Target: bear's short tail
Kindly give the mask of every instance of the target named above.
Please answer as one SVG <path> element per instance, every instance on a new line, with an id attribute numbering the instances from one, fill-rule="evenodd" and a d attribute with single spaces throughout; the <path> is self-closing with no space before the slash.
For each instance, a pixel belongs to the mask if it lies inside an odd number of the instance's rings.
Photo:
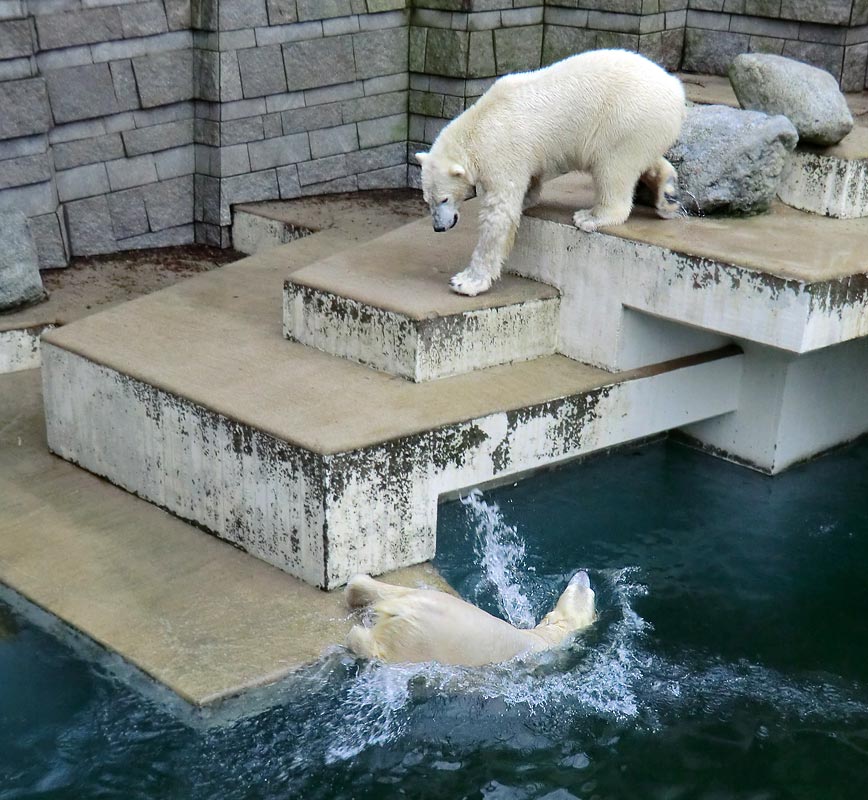
<path id="1" fill-rule="evenodd" d="M 368 607 L 381 600 L 405 595 L 413 590 L 409 588 L 383 583 L 363 574 L 359 574 L 350 579 L 345 588 L 345 599 L 348 607 L 354 609 Z"/>

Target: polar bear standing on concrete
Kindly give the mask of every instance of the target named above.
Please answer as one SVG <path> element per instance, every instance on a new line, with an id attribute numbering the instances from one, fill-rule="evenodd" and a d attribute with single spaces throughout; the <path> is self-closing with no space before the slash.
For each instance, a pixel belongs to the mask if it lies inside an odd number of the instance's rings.
<path id="1" fill-rule="evenodd" d="M 474 666 L 504 662 L 522 654 L 541 651 L 558 645 L 572 634 L 590 626 L 595 621 L 595 594 L 591 588 L 587 572 L 581 571 L 574 575 L 552 611 L 533 629 L 519 629 L 456 597 L 441 591 L 400 587 L 377 581 L 366 575 L 357 575 L 348 582 L 345 593 L 349 608 L 371 608 L 376 621 L 372 627 L 354 626 L 349 633 L 347 647 L 359 656 L 393 662 L 412 662 L 436 661 L 444 664 Z"/>
<path id="2" fill-rule="evenodd" d="M 631 212 L 634 188 L 640 179 L 654 191 L 657 214 L 667 219 L 679 215 L 677 177 L 673 166 L 662 156 L 678 138 L 685 111 L 685 95 L 679 80 L 639 54 L 617 50 L 600 50 L 579 54 L 537 71 L 503 76 L 473 105 L 443 129 L 429 152 L 415 155 L 422 166 L 422 189 L 437 231 L 444 231 L 457 224 L 459 204 L 480 189 L 480 236 L 467 269 L 450 279 L 455 292 L 472 296 L 486 291 L 499 276 L 503 262 L 510 252 L 523 208 L 536 204 L 543 181 L 577 169 L 592 173 L 597 196 L 593 207 L 575 212 L 574 224 L 585 232 L 625 222 Z"/>

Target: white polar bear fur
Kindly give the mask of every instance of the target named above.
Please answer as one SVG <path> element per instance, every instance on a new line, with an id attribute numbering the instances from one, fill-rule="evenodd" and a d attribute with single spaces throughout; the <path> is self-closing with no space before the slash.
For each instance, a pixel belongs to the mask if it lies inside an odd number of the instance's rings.
<path id="1" fill-rule="evenodd" d="M 591 625 L 595 618 L 595 597 L 586 572 L 582 571 L 574 576 L 551 612 L 533 629 L 520 629 L 452 595 L 436 590 L 405 588 L 377 581 L 366 575 L 357 575 L 350 580 L 344 593 L 349 608 L 370 608 L 376 618 L 372 627 L 354 626 L 348 635 L 347 647 L 359 656 L 387 661 L 416 663 L 430 661 L 453 665 L 478 666 L 507 661 L 519 655 L 545 650 L 558 645 L 572 634 Z"/>
<path id="2" fill-rule="evenodd" d="M 422 166 L 422 191 L 431 211 L 435 230 L 446 230 L 458 222 L 458 206 L 477 189 L 481 195 L 480 236 L 468 268 L 451 279 L 453 290 L 471 296 L 487 290 L 497 278 L 510 251 L 523 209 L 537 202 L 542 182 L 572 170 L 590 171 L 597 191 L 593 208 L 575 213 L 573 222 L 585 232 L 625 222 L 631 212 L 635 185 L 640 178 L 654 190 L 658 215 L 668 218 L 679 215 L 675 168 L 662 156 L 678 138 L 685 111 L 685 98 L 681 82 L 641 55 L 621 50 L 600 50 L 578 54 L 543 69 L 501 77 L 477 102 L 444 128 L 428 152 L 416 154 Z"/>

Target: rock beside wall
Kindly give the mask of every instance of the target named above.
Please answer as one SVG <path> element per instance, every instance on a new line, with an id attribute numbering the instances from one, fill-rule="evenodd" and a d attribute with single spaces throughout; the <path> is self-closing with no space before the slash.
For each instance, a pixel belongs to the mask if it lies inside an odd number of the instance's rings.
<path id="1" fill-rule="evenodd" d="M 26 217 L 19 210 L 10 212 L 0 212 L 0 311 L 39 301 L 45 296 L 39 271 L 38 258 Z"/>

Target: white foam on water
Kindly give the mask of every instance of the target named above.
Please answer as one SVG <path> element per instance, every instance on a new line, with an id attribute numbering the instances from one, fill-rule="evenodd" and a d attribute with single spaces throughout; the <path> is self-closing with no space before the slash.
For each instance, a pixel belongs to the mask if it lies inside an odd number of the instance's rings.
<path id="1" fill-rule="evenodd" d="M 530 600 L 521 588 L 521 578 L 527 574 L 525 544 L 515 527 L 506 523 L 497 504 L 490 504 L 484 500 L 481 490 L 475 489 L 469 495 L 460 498 L 460 502 L 468 509 L 475 523 L 476 540 L 474 547 L 483 575 L 482 585 L 476 590 L 492 589 L 495 594 L 499 609 L 508 621 L 517 627 L 526 628 L 533 627 L 536 622 Z"/>

